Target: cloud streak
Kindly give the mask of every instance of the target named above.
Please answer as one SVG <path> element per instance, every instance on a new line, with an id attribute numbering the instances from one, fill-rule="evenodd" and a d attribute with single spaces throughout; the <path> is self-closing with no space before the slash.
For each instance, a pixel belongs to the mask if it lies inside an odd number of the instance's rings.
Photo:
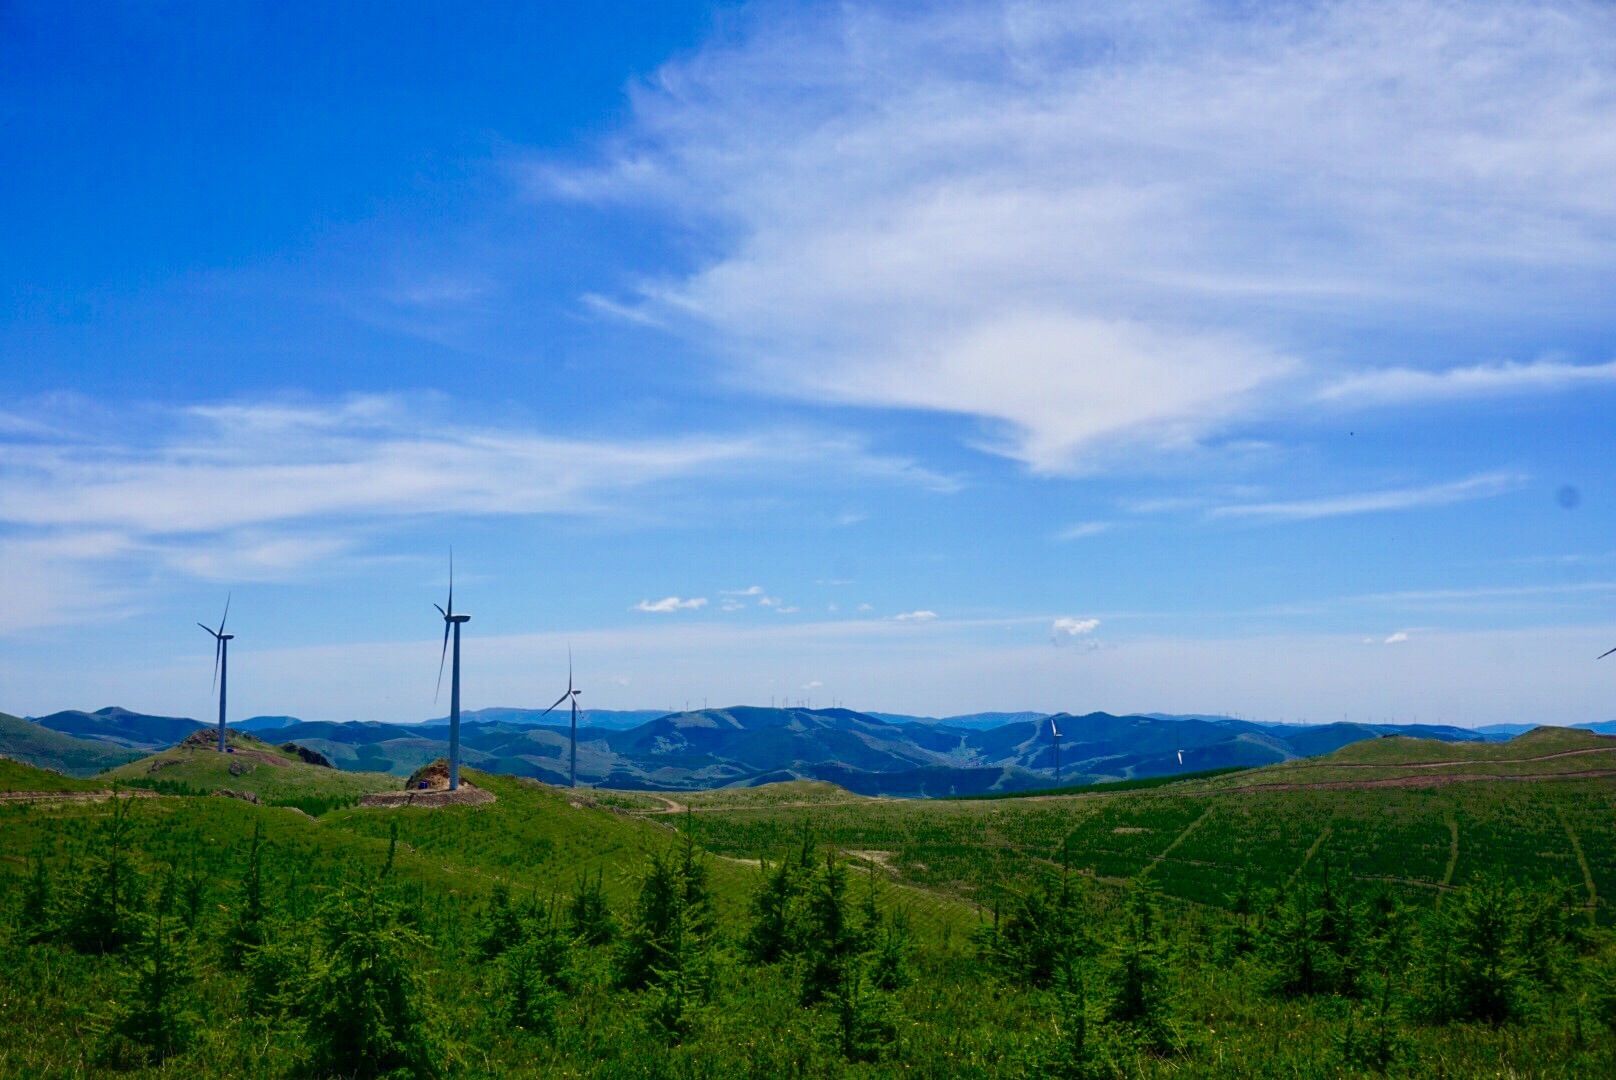
<path id="1" fill-rule="evenodd" d="M 1317 396 L 1322 401 L 1356 405 L 1392 405 L 1481 398 L 1526 393 L 1553 393 L 1587 386 L 1616 385 L 1616 361 L 1600 364 L 1576 364 L 1546 360 L 1529 363 L 1504 363 L 1461 367 L 1432 371 L 1409 368 L 1390 368 L 1353 375 L 1323 388 Z"/>
<path id="2" fill-rule="evenodd" d="M 1372 513 L 1381 513 L 1445 505 L 1500 496 L 1520 489 L 1526 482 L 1524 475 L 1508 472 L 1492 472 L 1442 484 L 1354 493 L 1307 499 L 1226 505 L 1210 509 L 1206 515 L 1212 519 L 1221 519 L 1278 522 L 1300 521 Z"/>

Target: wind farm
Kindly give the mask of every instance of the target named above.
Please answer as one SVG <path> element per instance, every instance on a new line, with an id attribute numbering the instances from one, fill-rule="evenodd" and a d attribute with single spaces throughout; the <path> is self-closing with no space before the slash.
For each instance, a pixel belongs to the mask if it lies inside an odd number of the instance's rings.
<path id="1" fill-rule="evenodd" d="M 307 1080 L 954 1080 L 1560 1080 L 1616 1077 L 1616 502 L 1609 464 L 1616 382 L 1616 6 L 1579 0 L 1174 0 L 1082 5 L 1048 0 L 726 0 L 353 4 L 23 3 L 0 8 L 0 177 L 0 879 L 0 1078 Z"/>

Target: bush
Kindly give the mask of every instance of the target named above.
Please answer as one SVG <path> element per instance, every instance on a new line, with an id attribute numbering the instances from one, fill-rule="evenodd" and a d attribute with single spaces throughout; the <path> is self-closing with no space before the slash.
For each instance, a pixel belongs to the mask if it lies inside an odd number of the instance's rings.
<path id="1" fill-rule="evenodd" d="M 191 1008 L 191 990 L 196 974 L 187 947 L 173 937 L 173 926 L 161 911 L 140 919 L 141 931 L 137 950 L 134 983 L 129 1000 L 115 1007 L 115 1019 L 110 1031 L 112 1056 L 122 1058 L 130 1048 L 143 1060 L 162 1061 L 184 1050 L 190 1043 L 197 1018 Z"/>
<path id="2" fill-rule="evenodd" d="M 300 1009 L 307 1018 L 306 1036 L 316 1070 L 361 1079 L 389 1074 L 437 1076 L 439 1047 L 432 1036 L 425 1006 L 425 981 L 411 960 L 427 943 L 421 935 L 401 923 L 397 906 L 374 885 L 336 892 L 323 903 L 317 915 L 324 952 L 311 975 Z"/>

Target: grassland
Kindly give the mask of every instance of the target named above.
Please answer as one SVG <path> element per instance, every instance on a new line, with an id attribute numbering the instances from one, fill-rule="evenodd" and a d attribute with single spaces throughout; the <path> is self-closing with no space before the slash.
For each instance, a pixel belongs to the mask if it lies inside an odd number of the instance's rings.
<path id="1" fill-rule="evenodd" d="M 24 762 L 73 776 L 87 777 L 139 757 L 137 752 L 99 741 L 78 738 L 51 730 L 7 714 L 0 713 L 0 757 Z"/>
<path id="2" fill-rule="evenodd" d="M 767 797 L 734 795 L 688 822 L 706 848 L 734 856 L 782 852 L 805 827 L 839 849 L 890 851 L 889 865 L 905 880 L 991 903 L 994 893 L 1060 861 L 1099 879 L 1116 882 L 1145 878 L 1170 897 L 1223 907 L 1241 888 L 1279 888 L 1311 866 L 1416 903 L 1430 903 L 1443 891 L 1468 882 L 1503 880 L 1544 887 L 1562 885 L 1578 889 L 1600 921 L 1612 922 L 1616 883 L 1616 830 L 1611 827 L 1616 780 L 1580 777 L 1563 763 L 1616 749 L 1616 738 L 1549 729 L 1506 744 L 1456 744 L 1397 738 L 1355 744 L 1324 758 L 1129 792 L 930 802 L 842 797 L 773 808 Z M 1488 769 L 1539 778 L 1533 783 L 1505 780 Z"/>
<path id="3" fill-rule="evenodd" d="M 383 879 L 402 907 L 408 954 L 442 1075 L 651 1077 L 786 1076 L 1471 1076 L 1551 1077 L 1612 1075 L 1616 1046 L 1598 988 L 1616 982 L 1610 898 L 1616 896 L 1616 779 L 1566 776 L 1543 755 L 1602 747 L 1554 733 L 1504 748 L 1432 749 L 1409 739 L 1361 745 L 1305 768 L 1449 776 L 1422 786 L 1336 786 L 1294 780 L 1300 764 L 1137 790 L 980 801 L 868 799 L 816 782 L 666 796 L 566 789 L 468 770 L 496 801 L 476 806 L 330 809 L 319 816 L 207 795 L 157 795 L 129 803 L 127 848 L 152 909 L 176 888 L 200 890 L 183 946 L 193 965 L 191 1042 L 165 1061 L 119 1063 L 129 1076 L 309 1076 L 308 1015 L 255 999 L 255 977 L 226 963 L 226 944 L 245 907 L 251 837 L 262 829 L 264 906 L 272 913 L 270 942 L 302 949 L 332 900 Z M 45 877 L 60 908 L 104 861 L 114 803 L 59 801 L 0 806 L 0 1077 L 107 1074 L 98 1046 L 141 984 L 141 952 L 97 955 L 28 932 L 30 900 Z M 650 857 L 696 840 L 717 917 L 706 992 L 677 1037 L 655 1023 L 666 996 L 614 986 L 612 946 L 571 946 L 576 973 L 556 1000 L 553 1030 L 519 1031 L 504 1012 L 508 969 L 486 951 L 500 894 L 547 908 L 593 876 L 620 923 L 633 920 Z M 756 963 L 746 946 L 765 873 L 802 851 L 806 837 L 814 866 L 839 857 L 855 870 L 847 891 L 854 907 L 872 889 L 879 917 L 910 926 L 909 979 L 882 996 L 891 1028 L 874 1051 L 849 1051 L 837 1003 L 803 1006 L 804 960 Z M 1524 886 L 1577 927 L 1510 1018 L 1499 1023 L 1432 1020 L 1420 1011 L 1428 955 L 1457 923 L 1443 920 L 1495 884 Z M 1280 952 L 1238 946 L 1246 934 L 1282 936 L 1291 904 L 1322 889 L 1369 910 L 1406 912 L 1407 958 L 1396 968 L 1377 937 L 1360 989 L 1292 994 L 1274 990 Z M 1030 896 L 1069 881 L 1084 985 L 1028 981 L 987 949 Z M 256 790 L 292 800 L 325 791 L 331 769 L 265 763 L 226 782 L 209 771 L 242 756 L 201 751 L 164 768 L 199 788 L 276 782 Z M 1139 957 L 1162 975 L 1159 1029 L 1116 1019 L 1110 989 Z M 101 787 L 0 762 L 0 789 L 73 791 Z M 1353 1051 L 1353 1033 L 1378 1023 L 1396 1028 L 1384 1061 Z M 1519 769 L 1523 758 L 1542 766 L 1538 780 L 1462 779 L 1483 763 Z M 1100 1048 L 1079 1066 L 1071 1054 L 1078 1015 Z M 1160 912 L 1144 952 L 1136 951 L 1141 902 Z"/>
<path id="4" fill-rule="evenodd" d="M 220 789 L 255 795 L 262 801 L 275 805 L 295 806 L 313 813 L 356 802 L 360 796 L 374 792 L 400 790 L 400 778 L 380 773 L 347 772 L 306 762 L 296 754 L 237 731 L 227 735 L 233 753 L 220 755 L 206 733 L 171 748 L 106 771 L 98 778 L 105 782 L 147 787 L 172 794 L 209 794 Z"/>

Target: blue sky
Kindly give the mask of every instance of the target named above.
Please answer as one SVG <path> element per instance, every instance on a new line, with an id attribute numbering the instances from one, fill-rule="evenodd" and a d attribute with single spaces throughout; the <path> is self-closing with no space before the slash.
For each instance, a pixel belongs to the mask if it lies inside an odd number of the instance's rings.
<path id="1" fill-rule="evenodd" d="M 1074 5 L 481 5 L 120 5 L 90 11 L 24 1 L 0 12 L 0 297 L 0 709 L 21 713 L 106 705 L 206 714 L 211 645 L 196 627 L 232 595 L 234 712 L 398 721 L 432 715 L 440 598 L 453 543 L 467 632 L 467 706 L 548 703 L 572 646 L 592 705 L 636 708 L 792 699 L 925 714 L 993 708 L 1227 711 L 1273 720 L 1586 721 L 1616 716 L 1616 671 L 1592 660 L 1616 642 L 1616 425 L 1616 15 L 1585 4 L 1128 5 L 1125 15 Z"/>

